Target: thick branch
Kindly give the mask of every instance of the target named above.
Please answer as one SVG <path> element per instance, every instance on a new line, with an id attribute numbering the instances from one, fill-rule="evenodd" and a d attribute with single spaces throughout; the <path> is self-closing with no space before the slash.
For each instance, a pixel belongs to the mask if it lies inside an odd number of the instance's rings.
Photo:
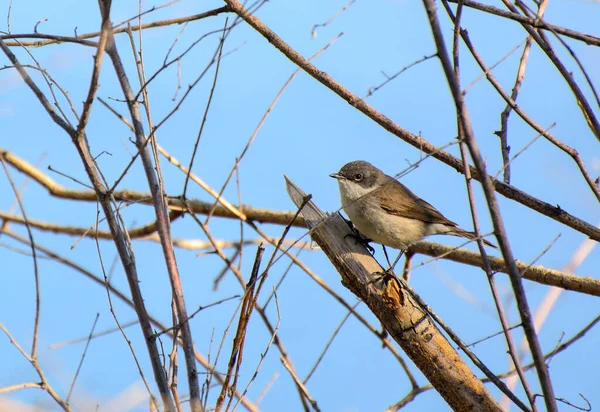
<path id="1" fill-rule="evenodd" d="M 401 283 L 382 278 L 380 266 L 366 251 L 362 246 L 351 240 L 343 240 L 351 233 L 346 223 L 339 215 L 325 216 L 312 202 L 308 202 L 301 212 L 311 231 L 311 237 L 321 248 L 341 275 L 342 284 L 362 300 L 382 323 L 387 330 L 450 406 L 453 410 L 467 410 L 500 411 L 500 407 L 482 383 L 474 374 L 429 317 L 425 309 L 421 307 Z M 287 179 L 287 190 L 295 204 L 299 207 L 304 202 L 305 194 Z"/>

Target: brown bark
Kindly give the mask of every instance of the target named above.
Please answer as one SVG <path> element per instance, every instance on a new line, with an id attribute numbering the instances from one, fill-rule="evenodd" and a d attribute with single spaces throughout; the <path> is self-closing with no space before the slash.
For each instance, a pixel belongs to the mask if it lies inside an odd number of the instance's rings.
<path id="1" fill-rule="evenodd" d="M 341 275 L 342 284 L 362 300 L 381 322 L 387 331 L 406 353 L 453 410 L 500 411 L 500 407 L 481 381 L 475 375 L 427 314 L 425 310 L 400 283 L 381 276 L 382 268 L 362 245 L 356 243 L 354 239 L 348 236 L 351 232 L 344 220 L 338 215 L 327 216 L 316 207 L 313 202 L 308 202 L 301 213 L 305 221 L 311 230 L 311 237 L 321 248 Z M 288 180 L 288 192 L 296 205 L 301 206 L 305 194 Z"/>

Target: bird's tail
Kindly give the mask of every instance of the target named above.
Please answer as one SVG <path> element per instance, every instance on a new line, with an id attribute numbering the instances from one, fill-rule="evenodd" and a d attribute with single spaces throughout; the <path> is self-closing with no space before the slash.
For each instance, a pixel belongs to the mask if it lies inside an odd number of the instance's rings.
<path id="1" fill-rule="evenodd" d="M 472 240 L 477 240 L 478 238 L 475 234 L 474 232 L 465 231 L 465 230 L 458 228 L 455 229 L 457 230 L 450 231 L 446 233 L 448 234 L 465 238 Z M 493 248 L 498 249 L 498 247 L 492 243 L 483 238 L 482 239 L 482 240 L 484 244 Z"/>

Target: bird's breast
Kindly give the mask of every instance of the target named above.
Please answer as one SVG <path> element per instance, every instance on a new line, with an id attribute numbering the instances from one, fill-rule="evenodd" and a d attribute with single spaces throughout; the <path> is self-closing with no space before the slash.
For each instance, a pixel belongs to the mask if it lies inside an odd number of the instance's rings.
<path id="1" fill-rule="evenodd" d="M 365 236 L 378 243 L 398 249 L 406 249 L 410 243 L 420 240 L 426 235 L 426 227 L 425 223 L 414 219 L 391 215 L 381 208 L 378 201 L 368 196 L 359 199 L 343 203 L 343 209 L 357 229 Z"/>

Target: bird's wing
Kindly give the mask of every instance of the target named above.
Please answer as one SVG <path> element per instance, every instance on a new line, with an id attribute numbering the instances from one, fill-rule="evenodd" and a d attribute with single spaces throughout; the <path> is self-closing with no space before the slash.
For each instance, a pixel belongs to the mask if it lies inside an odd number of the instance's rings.
<path id="1" fill-rule="evenodd" d="M 447 219 L 433 206 L 413 193 L 403 185 L 390 177 L 391 180 L 385 183 L 379 191 L 380 207 L 390 214 L 410 218 L 430 223 L 437 223 L 452 226 L 457 226 L 457 224 Z M 404 202 L 401 204 L 395 200 L 390 194 L 396 192 L 402 192 L 404 196 Z"/>

